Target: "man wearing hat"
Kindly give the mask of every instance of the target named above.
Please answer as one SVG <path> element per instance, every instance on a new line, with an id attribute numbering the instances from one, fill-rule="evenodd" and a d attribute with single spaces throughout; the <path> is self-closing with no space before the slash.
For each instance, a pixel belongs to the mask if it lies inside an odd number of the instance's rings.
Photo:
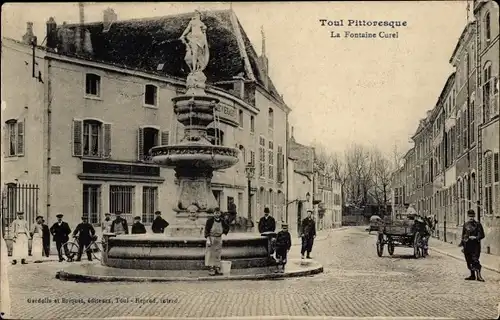
<path id="1" fill-rule="evenodd" d="M 56 243 L 56 246 L 59 258 L 59 262 L 62 262 L 64 259 L 62 255 L 61 249 L 64 243 L 69 242 L 69 235 L 71 234 L 71 230 L 67 222 L 62 221 L 63 216 L 64 215 L 60 213 L 56 215 L 57 220 L 50 229 L 50 233 L 53 235 L 53 239 Z M 65 252 L 66 256 L 69 256 L 69 252 L 65 246 Z"/>
<path id="2" fill-rule="evenodd" d="M 270 215 L 270 209 L 266 206 L 264 209 L 264 215 L 259 221 L 258 227 L 259 233 L 271 232 L 275 232 L 276 227 L 276 223 L 274 218 Z"/>
<path id="3" fill-rule="evenodd" d="M 459 246 L 463 247 L 463 251 L 467 265 L 467 266 L 470 271 L 470 276 L 464 279 L 467 280 L 475 280 L 485 282 L 481 275 L 481 265 L 479 260 L 481 251 L 480 241 L 485 237 L 484 230 L 480 222 L 475 220 L 475 214 L 474 210 L 470 209 L 467 213 L 469 221 L 465 222 L 463 226 L 462 235 L 462 239 Z"/>
<path id="4" fill-rule="evenodd" d="M 145 227 L 144 224 L 141 223 L 141 218 L 140 216 L 136 216 L 134 219 L 134 222 L 131 229 L 131 233 L 134 234 L 146 234 L 147 232 Z"/>
<path id="5" fill-rule="evenodd" d="M 310 254 L 312 250 L 314 239 L 316 236 L 316 229 L 315 222 L 312 216 L 313 212 L 311 209 L 307 210 L 308 216 L 303 220 L 301 225 L 302 229 L 301 237 L 302 239 L 301 257 L 304 259 L 304 254 L 307 254 L 306 258 L 311 260 Z"/>
<path id="6" fill-rule="evenodd" d="M 111 229 L 111 226 L 112 222 L 110 213 L 105 213 L 105 217 L 103 221 L 102 222 L 102 232 L 105 233 L 109 233 Z"/>
<path id="7" fill-rule="evenodd" d="M 88 216 L 84 215 L 82 218 L 82 223 L 78 224 L 73 233 L 73 237 L 78 237 L 78 253 L 76 261 L 81 261 L 81 257 L 83 252 L 84 247 L 88 247 L 95 238 L 95 230 L 92 225 L 88 221 Z M 92 261 L 92 257 L 91 252 L 87 250 L 86 252 L 88 261 Z"/>
<path id="8" fill-rule="evenodd" d="M 291 236 L 288 230 L 288 224 L 283 222 L 282 225 L 282 230 L 277 234 L 275 246 L 276 250 L 276 257 L 278 261 L 278 268 L 277 272 L 283 273 L 287 262 L 287 254 L 291 247 Z"/>
<path id="9" fill-rule="evenodd" d="M 28 242 L 30 239 L 30 233 L 28 224 L 26 220 L 24 220 L 24 212 L 17 212 L 17 218 L 12 222 L 13 236 L 13 254 L 12 252 L 13 259 L 12 263 L 14 266 L 17 262 L 17 260 L 21 260 L 21 264 L 27 264 L 26 260 L 28 256 Z"/>
<path id="10" fill-rule="evenodd" d="M 115 233 L 117 235 L 123 234 L 127 234 L 129 233 L 127 221 L 121 217 L 121 211 L 116 211 L 115 213 L 115 217 L 117 217 L 113 221 L 111 225 L 110 230 L 111 233 Z"/>
<path id="11" fill-rule="evenodd" d="M 155 214 L 155 218 L 151 226 L 153 233 L 164 233 L 165 228 L 168 227 L 169 223 L 164 219 L 161 216 L 161 211 L 156 211 Z"/>

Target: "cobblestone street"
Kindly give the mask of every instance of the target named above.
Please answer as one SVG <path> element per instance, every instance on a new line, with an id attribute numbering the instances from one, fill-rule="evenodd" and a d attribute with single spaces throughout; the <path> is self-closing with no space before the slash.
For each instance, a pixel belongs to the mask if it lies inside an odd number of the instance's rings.
<path id="1" fill-rule="evenodd" d="M 500 274 L 485 269 L 483 273 L 486 283 L 462 280 L 468 273 L 463 262 L 433 251 L 426 259 L 415 260 L 411 257 L 412 249 L 396 248 L 395 257 L 389 257 L 386 251 L 382 258 L 377 257 L 375 246 L 375 235 L 370 236 L 361 228 L 350 228 L 342 230 L 332 231 L 327 239 L 316 242 L 312 257 L 323 264 L 325 272 L 317 276 L 269 281 L 238 281 L 179 283 L 76 283 L 57 280 L 53 277 L 61 264 L 55 262 L 10 266 L 9 273 L 14 318 L 70 318 L 143 317 L 151 316 L 200 318 L 204 317 L 269 316 L 285 315 L 290 316 L 382 317 L 441 317 L 467 319 L 494 319 L 497 315 L 497 306 L 500 301 Z M 294 257 L 301 248 L 294 245 Z M 55 303 L 54 299 L 60 299 L 60 303 Z M 293 239 L 297 245 L 299 240 Z"/>

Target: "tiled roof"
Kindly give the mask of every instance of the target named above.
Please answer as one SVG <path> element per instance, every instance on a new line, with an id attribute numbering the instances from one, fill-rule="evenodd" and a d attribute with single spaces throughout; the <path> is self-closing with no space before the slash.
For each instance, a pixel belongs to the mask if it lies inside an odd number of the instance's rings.
<path id="1" fill-rule="evenodd" d="M 85 24 L 84 28 L 90 32 L 93 51 L 91 58 L 100 61 L 135 69 L 156 73 L 159 64 L 165 64 L 161 73 L 178 78 L 186 78 L 189 70 L 184 61 L 185 47 L 179 39 L 194 13 L 179 14 L 179 15 L 119 21 L 114 22 L 106 33 L 102 22 Z M 259 58 L 239 22 L 235 27 L 230 15 L 235 14 L 230 10 L 202 12 L 202 21 L 207 27 L 207 38 L 210 54 L 210 60 L 204 72 L 207 77 L 207 82 L 212 84 L 221 81 L 229 81 L 242 72 L 246 79 L 250 79 L 245 70 L 245 63 L 250 65 L 259 83 L 264 85 L 262 72 L 259 68 Z M 283 101 L 272 83 L 269 87 L 269 91 L 277 100 Z M 237 42 L 243 42 L 249 61 L 245 61 Z M 62 54 L 75 55 L 75 47 L 71 46 L 70 51 Z M 239 28 L 243 39 L 238 39 L 236 28 Z M 76 31 L 77 25 L 68 25 L 72 31 Z"/>

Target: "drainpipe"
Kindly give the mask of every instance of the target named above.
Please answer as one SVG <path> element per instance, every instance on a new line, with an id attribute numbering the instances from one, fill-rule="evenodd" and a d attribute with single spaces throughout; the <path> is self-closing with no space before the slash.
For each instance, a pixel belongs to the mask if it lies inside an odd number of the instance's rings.
<path id="1" fill-rule="evenodd" d="M 288 145 L 289 137 L 289 127 L 288 118 L 289 114 L 287 111 L 285 115 L 286 129 L 286 140 L 285 144 L 286 150 L 285 154 L 284 165 L 286 184 L 285 204 L 288 204 L 289 200 L 289 174 L 288 170 L 289 144 Z M 288 205 L 285 206 L 285 211 L 286 223 L 289 223 L 288 209 Z"/>
<path id="2" fill-rule="evenodd" d="M 47 68 L 45 73 L 47 76 L 47 108 L 46 113 L 47 137 L 46 145 L 47 155 L 46 161 L 47 159 L 46 194 L 46 200 L 47 224 L 50 220 L 51 206 L 51 127 L 52 109 L 51 104 L 52 100 L 51 77 L 50 73 L 51 67 L 51 60 L 46 58 L 47 64 Z"/>

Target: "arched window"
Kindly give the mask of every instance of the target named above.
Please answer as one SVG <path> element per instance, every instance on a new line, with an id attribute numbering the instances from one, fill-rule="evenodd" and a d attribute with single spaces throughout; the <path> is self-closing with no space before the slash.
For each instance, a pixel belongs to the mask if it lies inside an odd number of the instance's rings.
<path id="1" fill-rule="evenodd" d="M 491 109 L 492 99 L 493 84 L 492 77 L 492 66 L 491 61 L 487 61 L 484 65 L 483 70 L 483 82 L 482 86 L 483 108 L 483 115 L 484 117 L 483 122 L 489 121 L 492 114 Z"/>
<path id="2" fill-rule="evenodd" d="M 207 136 L 210 142 L 214 145 L 224 145 L 224 132 L 221 130 L 217 128 L 208 128 L 207 131 Z"/>
<path id="3" fill-rule="evenodd" d="M 490 12 L 486 12 L 485 16 L 484 17 L 484 35 L 486 44 L 488 45 L 491 40 L 491 19 Z"/>
<path id="4" fill-rule="evenodd" d="M 151 126 L 143 126 L 138 129 L 137 149 L 138 153 L 138 161 L 151 161 L 150 152 L 151 148 L 161 145 L 168 145 L 170 138 L 170 131 L 161 131 L 159 128 Z"/>
<path id="5" fill-rule="evenodd" d="M 83 120 L 73 119 L 73 156 L 79 157 L 80 156 L 98 158 L 108 158 L 111 154 L 111 124 L 102 122 L 102 121 L 95 119 L 87 119 Z"/>

